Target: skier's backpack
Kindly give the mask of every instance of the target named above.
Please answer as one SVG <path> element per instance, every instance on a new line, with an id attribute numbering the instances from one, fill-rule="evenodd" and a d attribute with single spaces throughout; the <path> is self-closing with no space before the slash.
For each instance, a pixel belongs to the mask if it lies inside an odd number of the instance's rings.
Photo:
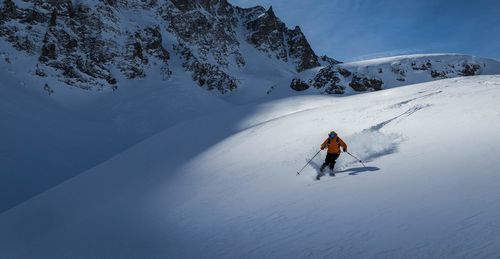
<path id="1" fill-rule="evenodd" d="M 338 146 L 340 146 L 339 139 L 338 135 L 336 138 L 335 137 Z M 331 143 L 331 138 L 328 138 L 328 147 Z"/>

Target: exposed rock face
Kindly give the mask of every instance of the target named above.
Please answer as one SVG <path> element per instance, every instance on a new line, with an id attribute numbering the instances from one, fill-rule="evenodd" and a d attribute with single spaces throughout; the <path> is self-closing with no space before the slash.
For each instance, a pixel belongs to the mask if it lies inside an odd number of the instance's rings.
<path id="1" fill-rule="evenodd" d="M 52 0 L 47 1 L 35 0 L 22 0 L 24 4 L 17 6 L 13 0 L 4 0 L 4 4 L 0 6 L 0 37 L 9 42 L 18 50 L 38 57 L 39 63 L 33 73 L 37 76 L 56 76 L 64 83 L 84 89 L 102 89 L 109 87 L 116 89 L 119 85 L 120 78 L 131 80 L 147 78 L 149 73 L 161 73 L 163 80 L 168 80 L 173 73 L 190 72 L 194 81 L 203 88 L 226 93 L 237 88 L 239 81 L 232 71 L 244 68 L 247 63 L 240 47 L 244 40 L 270 57 L 295 66 L 297 71 L 302 71 L 319 65 L 318 59 L 299 27 L 290 30 L 276 16 L 271 8 L 266 11 L 263 7 L 241 8 L 233 6 L 225 0 L 111 0 L 92 1 Z M 148 17 L 149 25 L 141 25 L 127 16 L 131 14 Z M 173 56 L 179 59 L 182 66 L 173 68 L 170 63 Z"/>
<path id="2" fill-rule="evenodd" d="M 344 68 L 340 67 L 338 67 L 336 68 L 343 77 L 347 77 L 351 76 L 352 73 L 348 70 Z"/>
<path id="3" fill-rule="evenodd" d="M 192 10 L 192 9 L 196 8 L 196 2 L 192 1 L 184 0 L 172 0 L 171 2 L 173 3 L 175 7 L 176 7 L 180 10 L 185 12 L 186 11 Z"/>
<path id="4" fill-rule="evenodd" d="M 383 82 L 379 79 L 375 78 L 370 78 L 366 76 L 361 74 L 355 73 L 352 78 L 352 80 L 350 84 L 349 82 L 349 86 L 353 88 L 355 91 L 380 90 L 382 89 Z"/>
<path id="5" fill-rule="evenodd" d="M 285 44 L 283 40 L 286 35 L 286 28 L 285 24 L 278 20 L 273 11 L 272 6 L 265 13 L 256 19 L 247 23 L 247 27 L 251 32 L 249 35 L 249 41 L 255 45 L 259 50 L 267 52 L 274 52 L 276 56 L 275 57 L 284 61 L 288 61 L 287 58 L 287 50 Z"/>
<path id="6" fill-rule="evenodd" d="M 443 79 L 447 77 L 446 75 L 448 74 L 444 71 L 441 71 L 431 70 L 431 74 L 432 78 L 441 78 Z"/>
<path id="7" fill-rule="evenodd" d="M 433 66 L 433 62 L 427 58 L 427 60 L 423 60 L 419 62 L 415 61 L 411 63 L 413 71 L 414 70 L 426 71 L 430 70 L 432 78 L 446 78 L 453 77 L 457 75 L 464 76 L 471 76 L 481 74 L 481 68 L 484 66 L 473 61 L 469 61 L 465 60 L 456 63 L 448 64 L 444 67 L 439 67 Z"/>
<path id="8" fill-rule="evenodd" d="M 341 81 L 340 77 L 340 73 L 337 67 L 331 65 L 323 68 L 315 75 L 313 79 L 310 80 L 312 84 L 315 88 L 322 89 L 327 93 L 332 94 L 343 94 L 345 89 L 346 88 L 338 83 Z"/>
<path id="9" fill-rule="evenodd" d="M 460 75 L 465 76 L 471 76 L 479 74 L 481 67 L 479 64 L 462 64 L 463 69 L 460 71 Z"/>
<path id="10" fill-rule="evenodd" d="M 268 53 L 278 59 L 287 62 L 290 57 L 294 58 L 294 63 L 296 64 L 296 68 L 299 72 L 307 69 L 319 66 L 318 58 L 310 46 L 308 42 L 298 26 L 293 30 L 288 29 L 276 16 L 271 6 L 264 14 L 253 20 L 247 23 L 247 28 L 250 32 L 248 39 L 253 44 L 260 50 Z"/>
<path id="11" fill-rule="evenodd" d="M 421 63 L 417 65 L 417 62 L 415 61 L 411 63 L 411 66 L 413 70 L 421 70 L 425 71 L 431 69 L 432 67 L 432 63 L 428 60 L 424 62 L 426 63 L 418 62 Z"/>
<path id="12" fill-rule="evenodd" d="M 73 7 L 71 1 L 54 1 L 45 6 L 43 4 L 39 7 L 47 10 L 47 14 L 52 9 L 48 23 L 48 27 L 45 33 L 41 53 L 39 59 L 40 63 L 62 72 L 65 82 L 70 85 L 75 85 L 85 89 L 89 89 L 93 86 L 101 87 L 107 85 L 115 88 L 116 80 L 109 70 L 109 64 L 113 59 L 113 52 L 107 51 L 105 47 L 112 44 L 101 36 L 105 32 L 104 25 L 99 17 L 101 15 L 112 15 L 108 10 L 99 10 L 97 12 L 86 6 L 80 5 Z M 36 6 L 37 2 L 33 5 Z"/>
<path id="13" fill-rule="evenodd" d="M 302 91 L 307 90 L 310 86 L 305 82 L 298 78 L 294 78 L 291 83 L 290 86 L 293 90 L 298 91 Z"/>
<path id="14" fill-rule="evenodd" d="M 323 66 L 324 65 L 334 65 L 342 63 L 342 62 L 335 59 L 327 56 L 325 55 L 321 56 L 319 57 L 321 58 L 319 58 Z"/>
<path id="15" fill-rule="evenodd" d="M 175 47 L 175 51 L 185 60 L 182 65 L 187 70 L 192 72 L 192 79 L 200 86 L 204 87 L 209 90 L 217 89 L 220 93 L 225 93 L 234 89 L 237 87 L 237 81 L 233 78 L 227 74 L 217 66 L 206 63 L 201 62 L 192 54 L 191 50 L 182 44 Z"/>
<path id="16" fill-rule="evenodd" d="M 209 90 L 217 90 L 222 93 L 226 93 L 237 88 L 238 79 L 231 75 L 227 69 L 231 65 L 242 68 L 246 64 L 245 60 L 239 49 L 240 43 L 234 30 L 238 25 L 239 10 L 242 13 L 246 13 L 244 9 L 240 10 L 232 6 L 225 1 L 220 1 L 213 0 L 209 1 L 172 1 L 173 5 L 169 5 L 163 6 L 160 10 L 161 14 L 167 25 L 166 29 L 172 34 L 177 36 L 177 43 L 173 48 L 177 55 L 183 60 L 182 65 L 185 70 L 192 72 L 192 79 L 199 85 Z"/>
<path id="17" fill-rule="evenodd" d="M 85 89 L 90 89 L 94 87 L 100 88 L 104 86 L 116 87 L 117 81 L 110 71 L 110 66 L 117 54 L 116 44 L 109 39 L 105 39 L 102 35 L 109 32 L 109 28 L 101 21 L 105 18 L 113 19 L 113 12 L 104 6 L 94 9 L 84 5 L 73 6 L 71 0 L 59 1 L 52 1 L 26 0 L 27 4 L 31 4 L 31 8 L 23 9 L 16 6 L 14 12 L 7 10 L 4 5 L 2 12 L 14 13 L 8 20 L 4 20 L 0 25 L 1 36 L 11 43 L 14 47 L 31 55 L 38 55 L 39 64 L 36 75 L 46 75 L 45 70 L 52 69 L 61 74 L 60 80 L 69 85 L 73 85 Z M 19 24 L 27 26 L 24 29 Z"/>
<path id="18" fill-rule="evenodd" d="M 166 49 L 162 46 L 162 37 L 159 26 L 148 27 L 136 32 L 132 35 L 129 35 L 125 47 L 124 59 L 119 64 L 121 72 L 129 79 L 142 78 L 146 76 L 145 67 L 150 63 L 150 59 L 154 60 L 156 66 L 160 66 L 161 71 L 165 79 L 172 74 L 168 66 L 168 62 L 170 55 Z"/>
<path id="19" fill-rule="evenodd" d="M 298 72 L 311 68 L 319 66 L 318 58 L 310 46 L 307 40 L 297 25 L 294 30 L 288 30 L 288 38 L 287 43 L 289 47 L 289 56 L 293 58 Z"/>
<path id="20" fill-rule="evenodd" d="M 239 42 L 234 31 L 238 21 L 235 9 L 225 1 L 182 1 L 173 1 L 174 5 L 170 5 L 162 6 L 160 10 L 162 17 L 166 23 L 166 29 L 177 37 L 178 42 L 190 47 L 193 52 L 199 52 L 198 59 L 203 62 L 207 62 L 211 55 L 214 58 L 218 65 L 226 67 L 232 62 L 241 67 L 245 64 L 244 60 L 239 50 Z M 205 9 L 195 9 L 197 8 L 207 8 Z"/>

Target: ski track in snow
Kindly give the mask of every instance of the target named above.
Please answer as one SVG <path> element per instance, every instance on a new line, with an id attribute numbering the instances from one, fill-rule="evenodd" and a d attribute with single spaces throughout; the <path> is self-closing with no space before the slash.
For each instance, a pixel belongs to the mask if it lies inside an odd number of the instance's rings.
<path id="1" fill-rule="evenodd" d="M 433 92 L 417 97 L 413 98 L 403 101 L 397 103 L 390 106 L 388 107 L 391 108 L 398 108 L 402 107 L 402 106 L 407 104 L 416 100 L 427 98 L 441 93 L 443 92 L 442 90 L 440 91 Z"/>

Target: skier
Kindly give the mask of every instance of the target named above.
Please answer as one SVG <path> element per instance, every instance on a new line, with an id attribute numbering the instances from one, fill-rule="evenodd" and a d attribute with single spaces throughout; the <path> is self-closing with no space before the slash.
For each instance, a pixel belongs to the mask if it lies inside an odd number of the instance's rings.
<path id="1" fill-rule="evenodd" d="M 347 152 L 347 146 L 345 142 L 340 138 L 338 136 L 336 132 L 335 131 L 331 131 L 328 136 L 329 136 L 321 145 L 321 150 L 328 148 L 327 150 L 327 154 L 324 162 L 320 169 L 321 174 L 317 174 L 317 180 L 319 180 L 320 176 L 323 175 L 324 170 L 329 164 L 330 171 L 331 169 L 330 176 L 335 176 L 335 174 L 333 170 L 336 162 L 336 160 L 339 156 L 341 152 L 340 146 L 341 148 L 342 146 L 343 152 Z"/>

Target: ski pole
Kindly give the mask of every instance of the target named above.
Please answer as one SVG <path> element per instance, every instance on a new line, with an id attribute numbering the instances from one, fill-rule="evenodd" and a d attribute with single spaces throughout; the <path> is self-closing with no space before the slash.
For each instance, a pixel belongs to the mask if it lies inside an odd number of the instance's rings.
<path id="1" fill-rule="evenodd" d="M 320 153 L 321 149 L 307 162 L 301 170 L 297 172 L 297 175 L 299 175 L 302 171 L 314 158 L 315 157 Z"/>
<path id="2" fill-rule="evenodd" d="M 363 160 L 361 160 L 355 156 L 350 153 L 346 151 L 347 155 L 348 154 L 357 160 L 359 161 L 357 162 L 359 162 L 364 166 L 362 167 L 366 167 L 362 161 Z"/>

